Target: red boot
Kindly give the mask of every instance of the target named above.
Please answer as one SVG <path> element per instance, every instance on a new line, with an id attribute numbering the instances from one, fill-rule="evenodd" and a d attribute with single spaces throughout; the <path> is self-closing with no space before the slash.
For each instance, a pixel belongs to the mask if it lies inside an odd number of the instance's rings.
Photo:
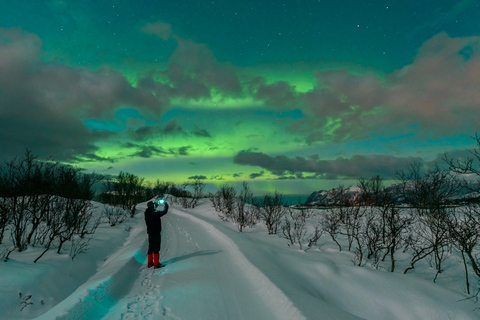
<path id="1" fill-rule="evenodd" d="M 153 267 L 154 265 L 154 255 L 152 254 L 148 254 L 148 268 Z"/>
<path id="2" fill-rule="evenodd" d="M 153 254 L 154 268 L 160 268 L 164 266 L 165 265 L 160 264 L 159 261 L 159 253 L 155 253 Z"/>

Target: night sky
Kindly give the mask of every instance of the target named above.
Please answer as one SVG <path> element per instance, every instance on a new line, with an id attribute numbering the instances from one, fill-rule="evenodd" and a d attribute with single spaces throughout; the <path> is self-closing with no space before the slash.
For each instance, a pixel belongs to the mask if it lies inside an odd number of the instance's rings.
<path id="1" fill-rule="evenodd" d="M 277 190 L 285 194 L 308 194 L 317 190 L 354 183 L 358 179 L 379 175 L 388 180 L 395 177 L 395 172 L 414 162 L 434 163 L 447 151 L 454 157 L 475 146 L 472 136 L 480 130 L 480 2 L 476 0 L 411 1 L 241 0 L 190 1 L 185 0 L 117 1 L 95 0 L 0 0 L 0 159 L 2 163 L 22 155 L 27 147 L 42 158 L 50 157 L 96 173 L 112 175 L 124 170 L 152 181 L 157 179 L 181 183 L 199 178 L 209 185 L 238 184 L 247 180 L 254 192 L 261 193 Z"/>

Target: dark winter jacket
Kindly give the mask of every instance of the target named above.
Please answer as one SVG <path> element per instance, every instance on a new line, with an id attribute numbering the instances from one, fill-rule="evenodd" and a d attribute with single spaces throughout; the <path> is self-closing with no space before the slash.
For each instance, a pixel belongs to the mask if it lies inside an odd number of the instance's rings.
<path id="1" fill-rule="evenodd" d="M 147 227 L 147 233 L 150 235 L 159 235 L 162 230 L 161 217 L 162 217 L 166 214 L 167 214 L 169 206 L 165 201 L 164 205 L 164 209 L 160 211 L 156 211 L 154 207 L 148 207 L 145 211 L 145 219 Z"/>

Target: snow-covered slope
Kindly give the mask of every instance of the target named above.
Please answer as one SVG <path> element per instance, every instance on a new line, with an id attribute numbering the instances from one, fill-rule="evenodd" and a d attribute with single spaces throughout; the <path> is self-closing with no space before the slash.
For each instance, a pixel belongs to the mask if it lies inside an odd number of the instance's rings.
<path id="1" fill-rule="evenodd" d="M 0 307 L 5 319 L 150 319 L 412 319 L 479 319 L 479 314 L 472 310 L 476 307 L 472 300 L 462 301 L 466 296 L 461 293 L 461 279 L 451 284 L 451 289 L 414 275 L 393 274 L 364 267 L 353 267 L 351 252 L 338 252 L 325 236 L 319 242 L 319 246 L 306 252 L 286 245 L 285 239 L 267 235 L 266 229 L 260 225 L 239 234 L 234 226 L 218 218 L 207 199 L 194 209 L 184 210 L 174 205 L 163 219 L 163 227 L 161 258 L 166 267 L 156 270 L 145 268 L 146 238 L 144 222 L 141 214 L 118 227 L 101 226 L 90 250 L 73 261 L 67 256 L 50 253 L 35 264 L 31 263 L 39 249 L 31 249 L 25 253 L 13 253 L 9 262 L 0 262 Z M 138 207 L 143 212 L 145 203 Z"/>

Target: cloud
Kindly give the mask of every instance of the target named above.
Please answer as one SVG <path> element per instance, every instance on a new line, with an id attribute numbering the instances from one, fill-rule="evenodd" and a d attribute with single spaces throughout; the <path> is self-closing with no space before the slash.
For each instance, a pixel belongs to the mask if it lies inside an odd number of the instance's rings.
<path id="1" fill-rule="evenodd" d="M 184 130 L 176 120 L 172 119 L 163 126 L 163 127 L 152 125 L 143 126 L 131 132 L 132 138 L 139 141 L 144 141 L 152 137 L 155 137 L 159 135 L 166 135 L 187 134 Z"/>
<path id="2" fill-rule="evenodd" d="M 365 139 L 373 132 L 387 136 L 403 134 L 409 131 L 424 139 L 464 133 L 472 134 L 477 129 L 477 120 L 480 116 L 480 41 L 480 37 L 453 38 L 445 33 L 440 33 L 424 43 L 418 51 L 417 55 L 411 64 L 384 76 L 377 75 L 373 73 L 353 74 L 344 70 L 339 70 L 316 73 L 317 84 L 311 91 L 295 96 L 295 103 L 302 106 L 305 117 L 297 121 L 288 128 L 289 132 L 304 134 L 308 143 L 324 140 Z M 284 89 L 287 94 L 290 89 Z"/>
<path id="3" fill-rule="evenodd" d="M 132 155 L 134 157 L 150 158 L 155 155 L 167 154 L 169 152 L 167 152 L 162 148 L 158 148 L 154 146 L 142 146 L 140 151 L 137 152 Z"/>
<path id="4" fill-rule="evenodd" d="M 297 95 L 293 86 L 284 81 L 279 81 L 272 84 L 268 85 L 264 83 L 260 84 L 256 89 L 255 93 L 257 98 L 264 101 L 267 106 L 276 110 L 291 110 L 296 108 L 297 100 Z"/>
<path id="5" fill-rule="evenodd" d="M 86 153 L 82 155 L 81 160 L 83 162 L 90 162 L 88 161 L 95 162 L 109 162 L 113 163 L 117 160 L 110 157 L 101 157 L 99 156 L 94 153 Z"/>
<path id="6" fill-rule="evenodd" d="M 388 155 L 371 155 L 369 156 L 357 155 L 349 159 L 341 157 L 333 160 L 323 160 L 313 157 L 309 159 L 302 157 L 289 158 L 281 155 L 272 157 L 261 152 L 241 151 L 234 158 L 234 163 L 242 165 L 257 166 L 269 171 L 273 174 L 282 177 L 295 175 L 297 179 L 304 179 L 302 173 L 313 173 L 317 178 L 328 179 L 338 179 L 347 178 L 351 179 L 368 178 L 377 175 L 379 175 L 386 179 L 395 177 L 396 172 L 405 168 L 412 163 L 417 162 L 422 162 L 421 158 L 415 157 L 396 157 Z"/>
<path id="7" fill-rule="evenodd" d="M 178 152 L 176 152 L 180 155 L 186 156 L 189 155 L 189 151 L 191 148 L 191 146 L 186 146 L 178 148 Z"/>
<path id="8" fill-rule="evenodd" d="M 171 37 L 177 41 L 177 46 L 175 50 L 168 59 L 166 69 L 148 74 L 139 81 L 139 87 L 152 92 L 161 100 L 167 103 L 173 98 L 185 99 L 186 100 L 192 99 L 196 100 L 204 98 L 210 98 L 213 89 L 219 94 L 231 95 L 229 94 L 240 94 L 242 90 L 240 82 L 236 74 L 233 66 L 228 63 L 221 63 L 217 61 L 212 51 L 204 44 L 200 44 L 190 40 L 186 40 L 175 35 Z M 161 82 L 156 81 L 157 77 L 163 79 Z"/>
<path id="9" fill-rule="evenodd" d="M 206 176 L 202 175 L 194 175 L 196 176 L 192 176 L 188 177 L 188 180 L 206 180 L 207 178 Z"/>
<path id="10" fill-rule="evenodd" d="M 178 123 L 175 119 L 171 119 L 161 130 L 161 132 L 165 134 L 180 134 L 184 133 L 184 131 L 183 129 Z"/>
<path id="11" fill-rule="evenodd" d="M 210 97 L 211 89 L 214 88 L 221 93 L 230 94 L 239 94 L 241 90 L 240 82 L 235 73 L 233 66 L 227 63 L 219 63 L 216 59 L 212 51 L 204 44 L 200 44 L 193 41 L 175 37 L 178 43 L 177 48 L 169 58 L 166 73 L 173 89 L 172 94 L 177 97 L 198 99 L 204 97 Z"/>
<path id="12" fill-rule="evenodd" d="M 139 157 L 144 158 L 149 158 L 160 155 L 161 156 L 171 155 L 176 156 L 188 156 L 191 146 L 186 146 L 164 149 L 166 148 L 149 145 L 138 145 L 130 143 L 128 145 L 129 148 L 135 148 L 139 150 L 131 154 L 130 157 L 133 158 Z"/>
<path id="13" fill-rule="evenodd" d="M 194 135 L 200 137 L 205 137 L 210 138 L 211 136 L 211 135 L 207 130 L 203 128 L 195 127 L 194 131 L 193 132 Z"/>
<path id="14" fill-rule="evenodd" d="M 153 95 L 145 90 L 133 88 L 120 73 L 106 69 L 95 72 L 68 67 L 58 64 L 45 64 L 42 59 L 43 50 L 42 42 L 38 36 L 18 28 L 6 29 L 0 28 L 0 95 L 2 99 L 0 106 L 0 136 L 2 143 L 2 161 L 22 153 L 26 147 L 41 156 L 52 156 L 57 160 L 74 160 L 79 155 L 90 155 L 97 150 L 95 143 L 101 136 L 88 129 L 81 119 L 110 114 L 121 105 L 127 104 L 157 113 L 161 111 L 161 106 Z"/>
<path id="15" fill-rule="evenodd" d="M 158 21 L 154 23 L 149 23 L 144 26 L 141 30 L 143 32 L 149 34 L 153 34 L 159 37 L 164 40 L 168 40 L 172 34 L 172 29 L 170 24 L 159 21 Z"/>
<path id="16" fill-rule="evenodd" d="M 185 131 L 176 119 L 170 119 L 163 127 L 156 125 L 151 125 L 143 126 L 133 131 L 130 131 L 130 136 L 134 139 L 138 141 L 144 141 L 150 138 L 165 135 L 193 135 L 199 137 L 211 138 L 211 134 L 205 129 L 195 126 L 193 131 L 189 132 Z"/>
<path id="17" fill-rule="evenodd" d="M 264 171 L 262 171 L 258 173 L 251 173 L 249 176 L 250 179 L 255 179 L 264 175 Z"/>
<path id="18" fill-rule="evenodd" d="M 391 106 L 393 110 L 389 110 L 390 120 L 399 118 L 405 123 L 407 118 L 413 119 L 432 135 L 454 134 L 460 132 L 467 132 L 471 134 L 478 124 L 476 120 L 480 115 L 480 54 L 480 37 L 451 38 L 445 33 L 440 33 L 423 44 L 412 64 L 390 75 L 389 80 L 391 84 L 388 91 L 386 105 Z"/>

